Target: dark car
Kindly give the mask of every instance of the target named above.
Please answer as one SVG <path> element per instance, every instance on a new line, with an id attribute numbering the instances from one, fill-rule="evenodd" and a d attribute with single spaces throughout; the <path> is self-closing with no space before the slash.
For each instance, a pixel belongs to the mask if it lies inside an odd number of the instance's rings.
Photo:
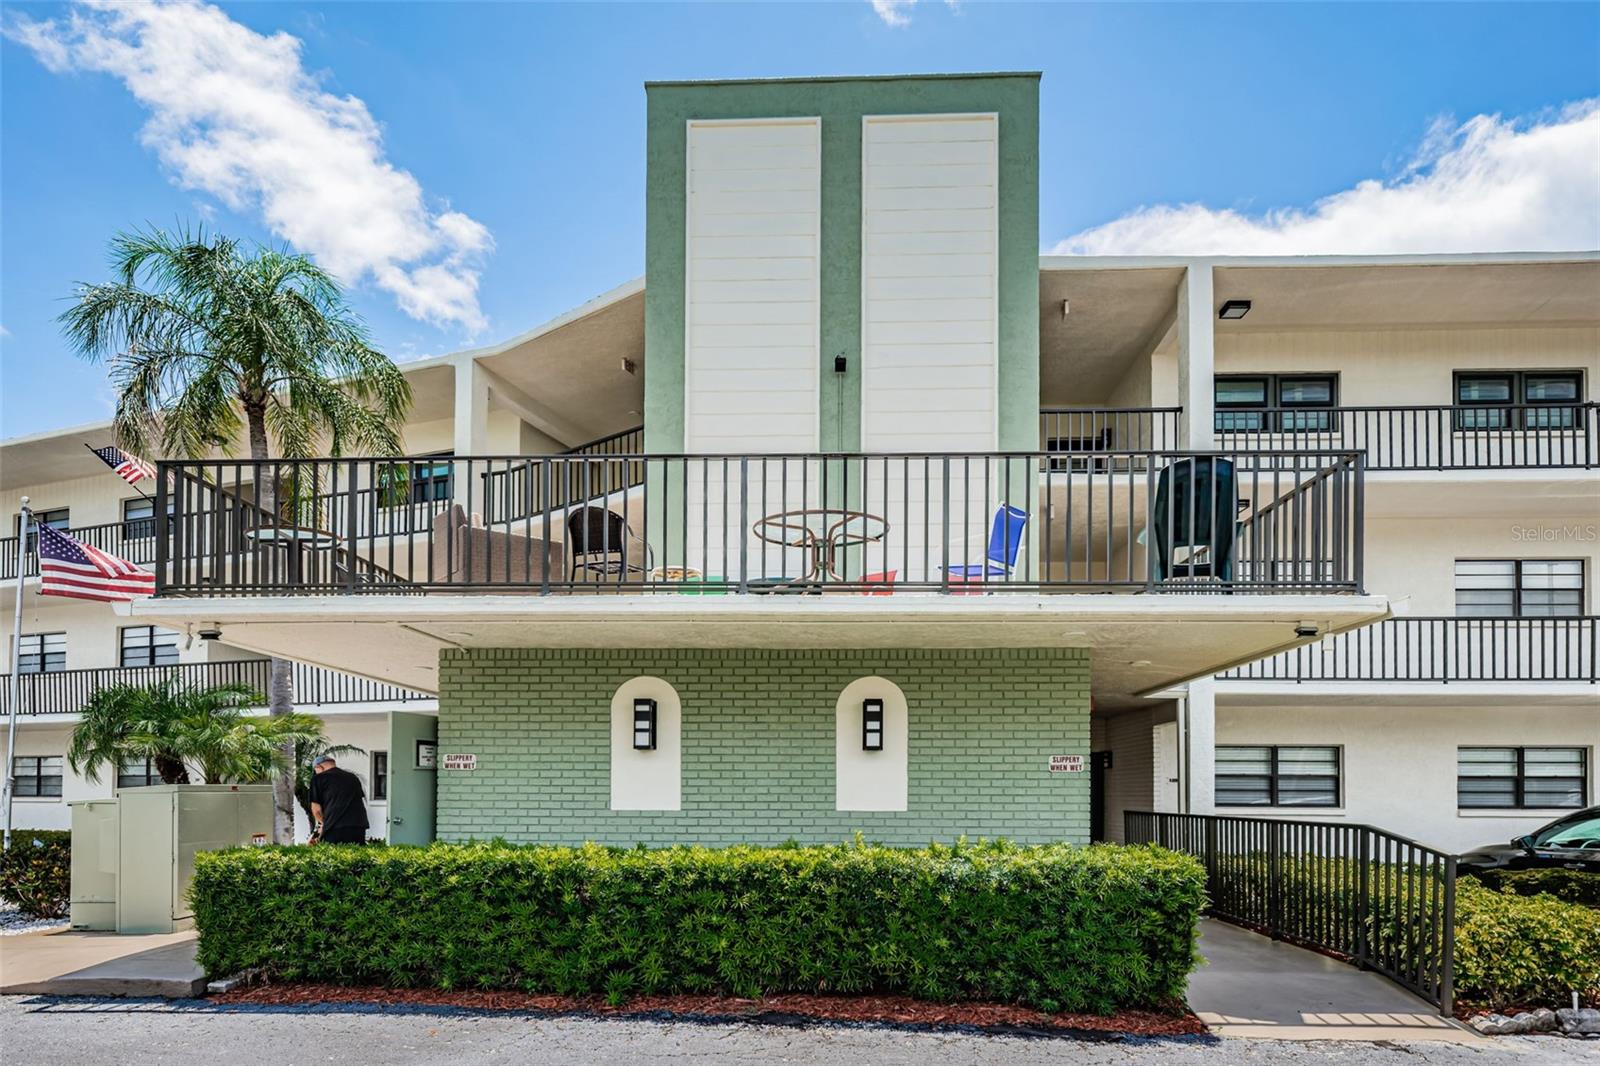
<path id="1" fill-rule="evenodd" d="M 1543 868 L 1573 870 L 1600 874 L 1600 806 L 1594 806 L 1560 818 L 1529 834 L 1519 837 L 1504 845 L 1487 845 L 1460 856 L 1458 867 L 1462 872 L 1499 869 L 1508 870 Z"/>

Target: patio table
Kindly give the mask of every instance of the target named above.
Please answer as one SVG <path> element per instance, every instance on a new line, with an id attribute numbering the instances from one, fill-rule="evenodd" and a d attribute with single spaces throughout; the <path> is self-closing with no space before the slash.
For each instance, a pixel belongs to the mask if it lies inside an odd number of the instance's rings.
<path id="1" fill-rule="evenodd" d="M 807 551 L 807 567 L 798 580 L 804 582 L 824 574 L 836 581 L 843 580 L 836 568 L 840 549 L 882 541 L 888 531 L 888 524 L 883 518 L 869 513 L 838 508 L 804 508 L 775 513 L 759 519 L 752 527 L 752 532 L 759 540 L 784 547 L 796 547 Z"/>

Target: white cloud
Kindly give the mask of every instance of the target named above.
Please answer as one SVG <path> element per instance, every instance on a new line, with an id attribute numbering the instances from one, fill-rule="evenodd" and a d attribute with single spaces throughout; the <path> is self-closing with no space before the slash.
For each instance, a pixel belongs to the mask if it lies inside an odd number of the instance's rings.
<path id="1" fill-rule="evenodd" d="M 1122 217 L 1067 237 L 1051 250 L 1054 254 L 1304 254 L 1588 250 L 1600 248 L 1600 101 L 1582 101 L 1531 121 L 1506 120 L 1497 115 L 1479 115 L 1463 123 L 1435 122 L 1416 153 L 1393 179 L 1365 181 L 1304 208 L 1282 208 L 1255 215 L 1193 203 L 1142 207 Z"/>
<path id="2" fill-rule="evenodd" d="M 36 21 L 20 15 L 7 21 L 4 34 L 27 47 L 49 70 L 103 72 L 117 77 L 151 113 L 141 135 L 182 187 L 215 196 L 235 211 L 256 211 L 269 229 L 350 283 L 370 280 L 393 295 L 406 315 L 475 333 L 487 326 L 477 298 L 482 258 L 494 245 L 484 225 L 448 207 L 431 209 L 417 180 L 385 159 L 381 127 L 359 97 L 333 95 L 302 65 L 300 40 L 282 31 L 266 37 L 228 18 L 220 9 L 190 0 L 126 5 L 100 0 L 80 0 L 62 20 Z"/>
<path id="3" fill-rule="evenodd" d="M 917 0 L 870 0 L 873 10 L 884 23 L 892 27 L 901 27 L 909 25 L 911 12 Z"/>

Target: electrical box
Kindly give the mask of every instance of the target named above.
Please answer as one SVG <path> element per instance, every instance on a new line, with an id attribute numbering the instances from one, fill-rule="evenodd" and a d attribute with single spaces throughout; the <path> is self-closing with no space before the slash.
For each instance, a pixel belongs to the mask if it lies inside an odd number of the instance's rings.
<path id="1" fill-rule="evenodd" d="M 72 844 L 70 866 L 69 922 L 72 928 L 87 930 L 114 930 L 117 926 L 117 883 L 119 850 L 118 829 L 118 805 L 116 799 L 70 802 Z"/>
<path id="2" fill-rule="evenodd" d="M 196 852 L 270 841 L 273 818 L 272 785 L 161 785 L 118 790 L 116 802 L 118 827 L 117 928 L 118 933 L 158 933 L 187 928 L 193 923 L 188 893 Z"/>

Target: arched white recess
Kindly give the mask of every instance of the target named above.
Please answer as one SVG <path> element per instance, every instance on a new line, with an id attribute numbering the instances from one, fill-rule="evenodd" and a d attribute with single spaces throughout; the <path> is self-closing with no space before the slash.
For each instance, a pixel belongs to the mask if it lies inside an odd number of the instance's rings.
<path id="1" fill-rule="evenodd" d="M 656 677 L 644 676 L 631 679 L 618 688 L 611 702 L 611 789 L 610 810 L 681 810 L 681 704 L 675 689 L 666 681 Z M 633 719 L 634 701 L 641 698 L 654 699 L 657 705 L 657 742 L 654 750 L 638 750 L 633 747 Z"/>
<path id="2" fill-rule="evenodd" d="M 907 810 L 908 776 L 908 710 L 906 698 L 898 686 L 886 678 L 871 676 L 856 680 L 843 689 L 836 705 L 836 811 L 903 811 Z M 872 698 L 883 699 L 884 717 L 883 749 L 878 751 L 863 751 L 863 701 Z"/>

